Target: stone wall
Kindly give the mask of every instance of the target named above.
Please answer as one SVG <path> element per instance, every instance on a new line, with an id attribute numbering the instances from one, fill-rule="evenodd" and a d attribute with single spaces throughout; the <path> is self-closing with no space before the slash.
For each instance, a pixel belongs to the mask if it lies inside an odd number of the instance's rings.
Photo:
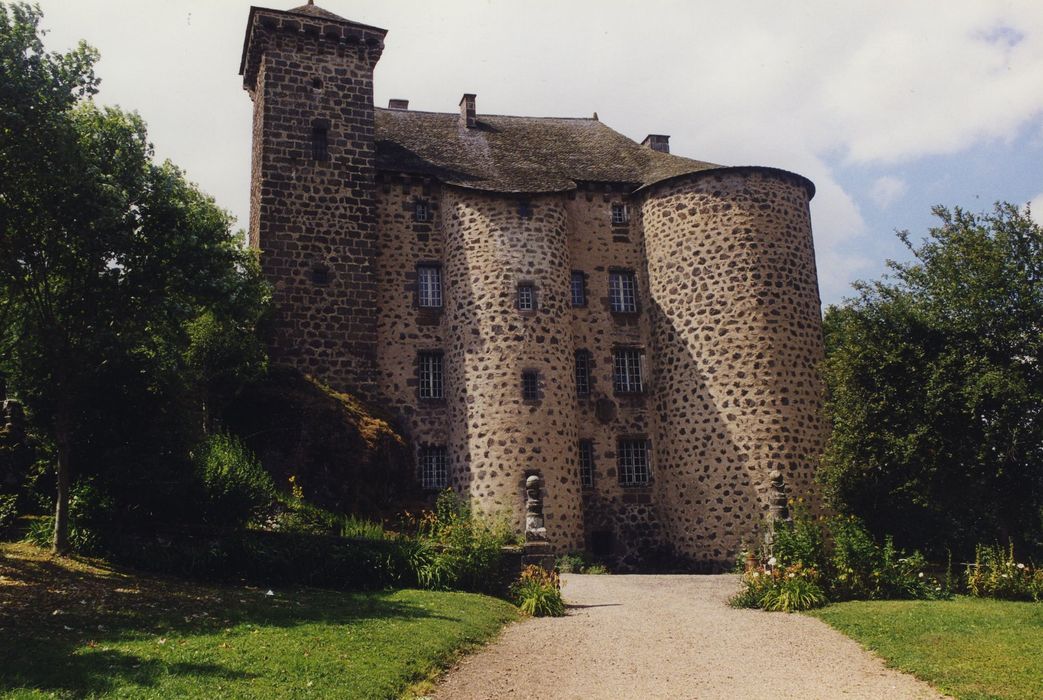
<path id="1" fill-rule="evenodd" d="M 545 480 L 544 511 L 548 537 L 559 552 L 583 547 L 581 501 L 576 447 L 577 439 L 574 383 L 572 379 L 573 353 L 566 212 L 562 195 L 534 196 L 527 200 L 532 215 L 521 215 L 518 198 L 446 188 L 441 203 L 445 240 L 446 330 L 445 356 L 450 467 L 452 484 L 486 512 L 507 512 L 521 531 L 525 477 L 536 472 Z M 517 309 L 517 285 L 528 282 L 536 284 L 537 310 L 530 312 Z M 523 401 L 520 378 L 526 369 L 539 372 L 539 400 Z"/>
<path id="2" fill-rule="evenodd" d="M 293 366 L 337 388 L 372 397 L 375 392 L 376 319 L 376 220 L 373 200 L 375 173 L 372 72 L 383 48 L 383 30 L 362 29 L 355 25 L 254 8 L 244 58 L 244 83 L 254 102 L 250 242 L 261 251 L 261 265 L 274 290 L 274 313 L 271 352 L 273 361 Z M 325 134 L 325 153 L 316 153 L 317 130 Z"/>
<path id="3" fill-rule="evenodd" d="M 655 185 L 641 206 L 652 306 L 652 349 L 655 359 L 654 433 L 657 474 L 656 494 L 672 543 L 682 554 L 700 561 L 726 563 L 745 542 L 753 541 L 769 507 L 769 472 L 781 470 L 790 494 L 813 494 L 813 475 L 824 444 L 825 428 L 821 415 L 821 385 L 816 367 L 823 355 L 820 308 L 809 215 L 807 182 L 790 175 L 760 169 L 690 176 Z"/>

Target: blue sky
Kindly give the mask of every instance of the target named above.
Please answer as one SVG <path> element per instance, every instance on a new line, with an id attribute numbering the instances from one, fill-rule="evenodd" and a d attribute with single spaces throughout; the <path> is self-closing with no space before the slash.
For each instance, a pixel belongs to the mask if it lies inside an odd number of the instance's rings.
<path id="1" fill-rule="evenodd" d="M 410 99 L 412 109 L 454 111 L 463 92 L 478 93 L 478 113 L 586 117 L 596 110 L 603 122 L 637 141 L 649 133 L 670 133 L 673 153 L 727 165 L 767 165 L 799 172 L 817 183 L 812 215 L 823 304 L 836 303 L 850 292 L 850 281 L 880 276 L 886 259 L 906 256 L 893 230 L 909 229 L 917 239 L 933 222 L 929 209 L 936 204 L 986 210 L 997 200 L 1036 202 L 1036 219 L 1043 219 L 1043 3 L 1038 0 L 800 0 L 733 0 L 727 3 L 651 0 L 638 3 L 613 0 L 317 0 L 320 5 L 345 17 L 389 29 L 385 51 L 375 74 L 377 105 L 393 97 Z M 146 120 L 159 157 L 172 159 L 245 226 L 248 210 L 250 103 L 237 72 L 249 2 L 234 0 L 40 0 L 50 49 L 67 49 L 82 37 L 100 50 L 101 102 L 139 111 Z M 283 10 L 295 4 L 256 1 Z"/>

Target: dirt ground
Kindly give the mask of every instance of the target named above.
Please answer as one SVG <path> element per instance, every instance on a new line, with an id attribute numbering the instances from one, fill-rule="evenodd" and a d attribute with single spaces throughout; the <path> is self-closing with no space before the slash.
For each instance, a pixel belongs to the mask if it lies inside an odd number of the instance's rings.
<path id="1" fill-rule="evenodd" d="M 462 661 L 446 675 L 435 696 L 442 700 L 465 700 L 493 698 L 555 699 L 736 698 L 823 698 L 856 698 L 896 700 L 943 697 L 925 683 L 885 667 L 882 661 L 820 621 L 805 616 L 732 609 L 724 603 L 737 587 L 735 576 L 598 576 L 566 575 L 562 593 L 571 607 L 566 617 L 533 619 L 510 626 L 496 642 Z"/>

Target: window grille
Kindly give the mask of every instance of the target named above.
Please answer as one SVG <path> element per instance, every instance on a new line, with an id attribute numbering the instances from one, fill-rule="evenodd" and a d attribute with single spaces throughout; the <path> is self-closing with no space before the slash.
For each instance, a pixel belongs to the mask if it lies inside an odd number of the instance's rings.
<path id="1" fill-rule="evenodd" d="M 312 134 L 311 147 L 313 160 L 326 160 L 328 157 L 328 132 L 326 127 L 320 126 L 315 126 L 312 130 Z"/>
<path id="2" fill-rule="evenodd" d="M 613 352 L 613 377 L 614 391 L 618 393 L 639 393 L 643 391 L 642 372 L 642 351 L 635 349 L 618 349 Z"/>
<path id="3" fill-rule="evenodd" d="M 593 443 L 589 440 L 581 440 L 579 444 L 579 462 L 581 486 L 585 488 L 593 488 Z"/>
<path id="4" fill-rule="evenodd" d="M 435 490 L 443 489 L 448 485 L 447 450 L 446 446 L 429 446 L 421 448 L 419 459 L 421 485 L 424 489 Z"/>
<path id="5" fill-rule="evenodd" d="M 431 211 L 429 203 L 425 200 L 416 200 L 414 203 L 414 220 L 417 222 L 429 222 L 431 219 Z"/>
<path id="6" fill-rule="evenodd" d="M 626 486 L 643 485 L 650 482 L 650 470 L 649 459 L 650 445 L 648 440 L 643 438 L 628 438 L 619 440 L 618 447 L 618 477 L 620 485 Z"/>
<path id="7" fill-rule="evenodd" d="M 536 309 L 536 298 L 534 285 L 530 284 L 520 284 L 517 290 L 517 299 L 518 309 L 522 311 L 531 311 Z"/>
<path id="8" fill-rule="evenodd" d="M 417 269 L 417 277 L 418 303 L 420 307 L 431 308 L 442 307 L 443 303 L 441 269 L 438 265 L 419 265 Z"/>
<path id="9" fill-rule="evenodd" d="M 622 313 L 633 313 L 637 311 L 636 285 L 635 273 L 627 271 L 612 271 L 609 276 L 609 287 L 611 311 Z"/>
<path id="10" fill-rule="evenodd" d="M 419 387 L 419 395 L 421 399 L 444 399 L 443 362 L 443 354 L 439 352 L 421 352 L 418 357 Z"/>
<path id="11" fill-rule="evenodd" d="M 586 306 L 585 274 L 580 271 L 573 271 L 571 274 L 571 302 L 573 307 L 582 307 Z"/>
<path id="12" fill-rule="evenodd" d="M 539 382 L 538 373 L 534 371 L 527 371 L 522 373 L 522 396 L 524 401 L 535 401 L 539 400 Z"/>
<path id="13" fill-rule="evenodd" d="M 575 378 L 577 395 L 583 397 L 589 396 L 590 392 L 590 375 L 591 355 L 589 351 L 585 350 L 580 350 L 575 353 Z"/>
<path id="14" fill-rule="evenodd" d="M 629 219 L 629 214 L 627 205 L 620 203 L 613 203 L 611 209 L 611 220 L 613 225 L 619 225 L 628 223 Z"/>

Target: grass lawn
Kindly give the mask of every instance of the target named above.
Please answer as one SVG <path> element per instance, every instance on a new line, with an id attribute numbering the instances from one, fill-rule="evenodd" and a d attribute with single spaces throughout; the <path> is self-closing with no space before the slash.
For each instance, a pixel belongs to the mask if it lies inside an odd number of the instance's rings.
<path id="1" fill-rule="evenodd" d="M 835 604 L 810 613 L 855 639 L 884 658 L 892 666 L 915 675 L 960 700 L 992 698 L 1043 699 L 1043 604 L 982 599 L 961 596 L 951 601 L 860 601 Z"/>
<path id="2" fill-rule="evenodd" d="M 0 697 L 267 698 L 396 698 L 412 683 L 422 681 L 468 647 L 487 639 L 518 614 L 507 602 L 479 595 L 408 590 L 374 593 L 343 593 L 315 590 L 261 590 L 244 587 L 214 587 L 115 571 L 96 561 L 62 561 L 26 544 L 0 544 Z"/>

